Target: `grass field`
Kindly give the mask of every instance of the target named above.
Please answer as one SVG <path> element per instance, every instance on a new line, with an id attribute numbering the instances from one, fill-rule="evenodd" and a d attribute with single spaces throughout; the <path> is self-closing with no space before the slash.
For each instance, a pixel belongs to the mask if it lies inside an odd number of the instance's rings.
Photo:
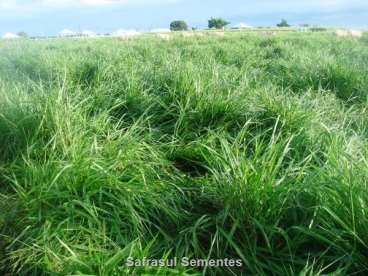
<path id="1" fill-rule="evenodd" d="M 169 41 L 143 37 L 128 41 L 113 39 L 60 39 L 44 41 L 0 41 L 0 275 L 313 275 L 335 273 L 339 275 L 368 274 L 368 38 L 339 38 L 327 33 L 288 33 L 278 35 L 229 33 L 224 37 L 205 37 L 175 38 Z M 141 258 L 242 259 L 243 267 L 124 267 L 127 257 Z"/>

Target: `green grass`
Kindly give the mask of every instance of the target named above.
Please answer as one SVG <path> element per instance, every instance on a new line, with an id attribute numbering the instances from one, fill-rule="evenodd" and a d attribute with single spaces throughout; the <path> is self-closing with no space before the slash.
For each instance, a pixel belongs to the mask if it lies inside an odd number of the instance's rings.
<path id="1" fill-rule="evenodd" d="M 368 66 L 368 46 L 366 38 L 338 38 L 328 33 L 282 34 L 244 34 L 232 32 L 222 37 L 175 38 L 167 42 L 150 36 L 128 41 L 111 39 L 28 41 L 0 41 L 0 273 L 23 275 L 230 275 L 277 275 L 366 274 L 368 270 L 368 149 Z M 124 267 L 127 257 L 146 258 L 243 259 L 243 268 Z"/>

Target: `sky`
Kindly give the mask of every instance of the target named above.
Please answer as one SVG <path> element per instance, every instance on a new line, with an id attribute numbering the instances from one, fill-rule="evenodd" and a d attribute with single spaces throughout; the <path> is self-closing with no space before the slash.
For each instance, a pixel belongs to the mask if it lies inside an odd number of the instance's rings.
<path id="1" fill-rule="evenodd" d="M 8 32 L 16 33 L 22 31 L 34 36 L 43 35 L 57 35 L 62 29 L 69 29 L 75 31 L 91 30 L 100 33 L 112 32 L 119 29 L 149 30 L 155 28 L 167 28 L 172 20 L 180 19 L 186 21 L 190 26 L 202 28 L 206 27 L 207 21 L 210 17 L 222 17 L 234 24 L 242 22 L 252 26 L 274 26 L 283 18 L 287 19 L 293 25 L 308 23 L 314 25 L 347 27 L 361 29 L 368 29 L 368 0 L 260 0 L 256 1 L 242 0 L 0 0 L 0 36 Z"/>

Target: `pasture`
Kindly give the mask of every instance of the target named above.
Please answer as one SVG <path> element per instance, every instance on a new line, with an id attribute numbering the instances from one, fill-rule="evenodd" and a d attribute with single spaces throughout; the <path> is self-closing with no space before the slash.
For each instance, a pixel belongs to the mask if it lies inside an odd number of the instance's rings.
<path id="1" fill-rule="evenodd" d="M 368 265 L 368 37 L 339 37 L 329 33 L 254 33 L 226 32 L 222 35 L 172 36 L 168 39 L 151 35 L 124 40 L 113 38 L 0 41 L 0 274 L 7 275 L 302 275 L 368 273 Z M 124 261 L 130 257 L 168 260 L 172 258 L 209 259 L 240 259 L 243 267 L 189 267 L 181 265 L 174 267 L 127 267 Z"/>

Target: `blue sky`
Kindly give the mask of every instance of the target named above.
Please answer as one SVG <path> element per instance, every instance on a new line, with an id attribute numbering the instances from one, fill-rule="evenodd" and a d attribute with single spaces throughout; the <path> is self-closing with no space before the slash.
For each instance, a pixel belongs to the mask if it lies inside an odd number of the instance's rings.
<path id="1" fill-rule="evenodd" d="M 282 18 L 286 18 L 292 24 L 306 23 L 330 26 L 343 26 L 357 28 L 368 28 L 368 0 L 260 0 L 256 1 L 240 0 L 0 0 L 0 35 L 6 32 L 14 32 L 25 31 L 32 35 L 53 35 L 66 28 L 76 31 L 91 30 L 98 32 L 111 32 L 117 29 L 127 29 L 148 30 L 154 28 L 167 28 L 171 20 L 180 19 L 186 20 L 191 26 L 204 27 L 209 17 L 214 16 L 221 16 L 235 24 L 243 22 L 253 26 L 273 26 Z"/>

